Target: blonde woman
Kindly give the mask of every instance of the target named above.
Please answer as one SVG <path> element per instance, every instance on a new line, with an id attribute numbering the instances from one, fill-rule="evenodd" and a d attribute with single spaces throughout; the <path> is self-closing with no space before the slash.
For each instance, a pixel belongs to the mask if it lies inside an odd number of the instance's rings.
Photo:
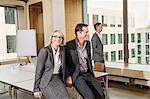
<path id="1" fill-rule="evenodd" d="M 64 48 L 61 46 L 63 42 L 64 38 L 64 36 L 62 32 L 58 30 L 55 30 L 52 34 L 50 44 L 46 47 L 42 48 L 39 53 L 37 60 L 36 71 L 35 75 L 34 92 L 34 97 L 37 98 L 42 97 L 42 95 L 47 99 L 69 99 L 69 95 L 66 88 L 65 84 L 63 82 L 65 77 L 64 77 L 65 72 L 64 61 Z"/>

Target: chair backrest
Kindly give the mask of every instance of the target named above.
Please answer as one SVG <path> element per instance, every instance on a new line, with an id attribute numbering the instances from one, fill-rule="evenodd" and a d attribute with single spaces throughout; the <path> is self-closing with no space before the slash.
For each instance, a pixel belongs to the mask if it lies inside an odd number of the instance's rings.
<path id="1" fill-rule="evenodd" d="M 106 72 L 106 68 L 104 63 L 96 62 L 94 64 L 94 71 L 105 72 Z"/>

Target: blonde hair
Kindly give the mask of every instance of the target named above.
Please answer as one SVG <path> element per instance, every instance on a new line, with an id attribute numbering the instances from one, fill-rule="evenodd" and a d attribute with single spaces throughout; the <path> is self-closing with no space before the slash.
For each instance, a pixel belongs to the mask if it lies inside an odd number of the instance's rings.
<path id="1" fill-rule="evenodd" d="M 62 45 L 64 42 L 64 34 L 59 30 L 54 30 L 51 35 L 50 43 L 52 43 L 52 40 L 54 33 L 58 32 L 58 33 L 62 34 Z"/>

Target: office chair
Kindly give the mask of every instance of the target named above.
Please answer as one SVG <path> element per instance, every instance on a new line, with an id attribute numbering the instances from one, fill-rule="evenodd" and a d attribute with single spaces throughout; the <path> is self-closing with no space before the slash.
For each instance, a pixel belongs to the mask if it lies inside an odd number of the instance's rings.
<path id="1" fill-rule="evenodd" d="M 108 92 L 108 88 L 107 87 L 109 86 L 105 84 L 109 82 L 106 81 L 106 76 L 108 76 L 108 74 L 105 75 L 105 74 L 103 76 L 97 77 L 96 78 L 101 84 L 105 94 L 105 98 L 108 99 L 109 99 Z M 94 67 L 94 71 L 101 72 L 105 73 L 106 72 L 106 69 L 105 64 L 97 62 L 95 62 Z"/>

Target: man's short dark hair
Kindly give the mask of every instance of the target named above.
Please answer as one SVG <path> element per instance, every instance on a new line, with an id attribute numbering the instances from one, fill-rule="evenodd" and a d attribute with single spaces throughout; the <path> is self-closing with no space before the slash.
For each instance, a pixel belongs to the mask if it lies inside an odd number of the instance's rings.
<path id="1" fill-rule="evenodd" d="M 101 25 L 101 23 L 96 23 L 94 26 L 95 31 L 96 29 L 96 27 Z"/>
<path id="2" fill-rule="evenodd" d="M 80 23 L 76 25 L 75 29 L 75 33 L 77 36 L 77 32 L 82 32 L 82 30 L 83 32 L 82 27 L 87 27 L 89 25 L 82 23 Z"/>

